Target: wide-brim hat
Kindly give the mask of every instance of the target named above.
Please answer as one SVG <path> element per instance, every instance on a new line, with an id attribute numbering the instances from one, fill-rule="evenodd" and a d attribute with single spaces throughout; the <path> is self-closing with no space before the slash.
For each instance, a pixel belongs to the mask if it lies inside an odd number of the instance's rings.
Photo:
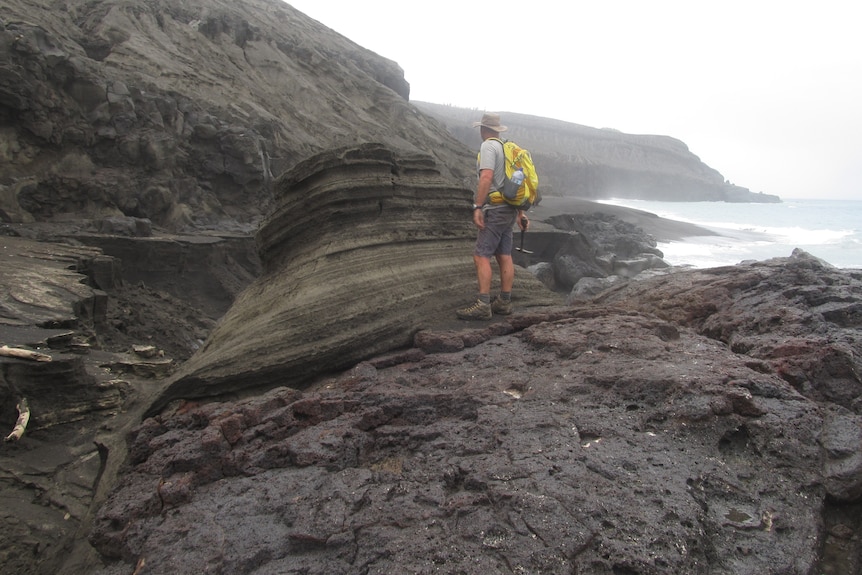
<path id="1" fill-rule="evenodd" d="M 481 121 L 473 123 L 473 127 L 484 127 L 496 132 L 502 132 L 507 130 L 506 126 L 500 124 L 500 115 L 495 113 L 487 112 L 482 117 Z"/>

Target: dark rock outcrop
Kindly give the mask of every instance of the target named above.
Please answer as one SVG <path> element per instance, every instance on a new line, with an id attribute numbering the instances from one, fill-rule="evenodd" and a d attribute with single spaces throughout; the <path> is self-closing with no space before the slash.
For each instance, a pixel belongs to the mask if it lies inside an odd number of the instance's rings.
<path id="1" fill-rule="evenodd" d="M 657 245 L 658 241 L 678 240 L 683 237 L 713 235 L 712 231 L 694 225 L 677 222 L 671 227 L 662 229 L 661 218 L 647 212 L 570 198 L 546 197 L 541 204 L 531 210 L 532 222 L 530 233 L 522 234 L 525 252 L 514 250 L 513 256 L 517 264 L 528 268 L 552 291 L 568 294 L 570 298 L 578 299 L 585 295 L 594 295 L 620 278 L 631 278 L 649 270 L 664 269 L 669 267 Z M 652 233 L 645 232 L 644 227 L 650 229 Z"/>
<path id="2" fill-rule="evenodd" d="M 158 353 L 165 348 L 190 356 L 189 338 L 202 337 L 213 327 L 205 315 L 162 294 L 142 287 L 124 285 L 119 278 L 119 261 L 91 247 L 3 234 L 0 238 L 0 344 L 12 350 L 35 351 L 40 359 L 36 361 L 0 354 L 0 423 L 5 437 L 17 419 L 16 406 L 27 403 L 30 415 L 21 440 L 3 443 L 0 452 L 0 488 L 4 502 L 0 515 L 0 571 L 26 574 L 63 572 L 69 550 L 85 536 L 90 515 L 109 489 L 123 460 L 125 433 L 140 421 L 140 414 L 156 384 L 175 368 L 174 358 Z M 5 229 L 6 234 L 24 230 L 17 227 Z M 141 342 L 159 345 L 133 346 Z"/>
<path id="3" fill-rule="evenodd" d="M 235 573 L 281 572 L 328 573 L 392 572 L 683 573 L 860 573 L 859 519 L 852 514 L 862 480 L 858 313 L 862 279 L 798 252 L 792 257 L 711 271 L 682 271 L 623 285 L 593 303 L 520 315 L 486 328 L 419 332 L 413 349 L 372 358 L 339 375 L 322 378 L 303 391 L 283 387 L 239 402 L 180 405 L 142 423 L 132 435 L 130 468 L 97 516 L 90 541 L 111 564 L 98 572 L 106 575 L 144 563 L 152 574 L 209 568 Z"/>
<path id="4" fill-rule="evenodd" d="M 657 249 L 655 239 L 648 236 L 641 229 L 618 219 L 614 215 L 598 213 L 594 214 L 560 214 L 551 218 L 549 222 L 556 228 L 568 233 L 564 238 L 552 243 L 557 249 L 552 259 L 555 271 L 554 284 L 560 290 L 568 292 L 583 278 L 605 278 L 609 276 L 634 277 L 646 269 L 665 268 L 669 265 L 663 261 L 663 253 Z"/>
<path id="5" fill-rule="evenodd" d="M 53 221 L 121 216 L 149 219 L 155 226 L 172 231 L 211 229 L 251 232 L 269 207 L 274 179 L 300 161 L 325 149 L 369 141 L 382 142 L 394 148 L 435 155 L 446 178 L 458 183 L 470 173 L 470 153 L 443 128 L 408 104 L 409 86 L 397 64 L 371 53 L 278 0 L 195 0 L 179 4 L 164 0 L 135 4 L 106 0 L 82 4 L 58 0 L 6 1 L 0 25 L 0 120 L 5 127 L 0 133 L 0 217 L 9 222 Z"/>
<path id="6" fill-rule="evenodd" d="M 664 286 L 665 276 L 636 281 L 605 292 L 597 300 L 606 303 L 626 302 L 631 307 L 688 327 L 726 344 L 731 350 L 763 362 L 764 368 L 779 375 L 811 399 L 862 413 L 862 350 L 859 339 L 859 330 L 862 325 L 862 287 L 859 283 L 859 272 L 840 273 L 816 258 L 796 249 L 790 258 L 685 273 L 685 282 L 673 281 Z"/>

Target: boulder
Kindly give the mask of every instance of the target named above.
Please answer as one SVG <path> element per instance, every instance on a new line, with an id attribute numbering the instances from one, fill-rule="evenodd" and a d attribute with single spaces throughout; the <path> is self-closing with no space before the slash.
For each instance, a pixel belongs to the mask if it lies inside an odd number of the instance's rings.
<path id="1" fill-rule="evenodd" d="M 613 264 L 613 275 L 615 275 L 627 278 L 632 278 L 645 271 L 653 269 L 662 269 L 670 267 L 668 263 L 660 257 L 651 253 L 645 253 L 633 258 L 623 259 L 614 259 Z"/>

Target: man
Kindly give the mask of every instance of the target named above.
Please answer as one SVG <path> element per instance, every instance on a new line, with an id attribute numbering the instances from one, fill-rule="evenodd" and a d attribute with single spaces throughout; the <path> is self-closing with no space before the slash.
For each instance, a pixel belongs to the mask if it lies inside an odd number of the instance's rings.
<path id="1" fill-rule="evenodd" d="M 513 310 L 511 295 L 514 279 L 514 266 L 511 253 L 513 245 L 513 224 L 517 221 L 520 229 L 526 231 L 530 223 L 524 212 L 504 202 L 489 204 L 489 195 L 503 189 L 505 178 L 505 158 L 502 144 L 499 140 L 500 133 L 507 130 L 506 126 L 501 125 L 499 113 L 485 113 L 480 122 L 474 122 L 473 127 L 479 127 L 483 142 L 480 149 L 478 161 L 479 180 L 473 210 L 473 221 L 478 230 L 473 256 L 478 282 L 478 297 L 476 302 L 470 306 L 456 311 L 458 318 L 466 320 L 491 319 L 494 313 L 508 316 Z M 491 303 L 490 294 L 492 275 L 491 256 L 496 258 L 500 271 L 500 281 L 501 287 L 499 295 Z"/>

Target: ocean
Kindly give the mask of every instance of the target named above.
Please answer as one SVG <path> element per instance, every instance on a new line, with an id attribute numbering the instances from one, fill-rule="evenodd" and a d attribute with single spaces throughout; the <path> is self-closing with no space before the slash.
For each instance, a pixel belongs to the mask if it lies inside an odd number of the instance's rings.
<path id="1" fill-rule="evenodd" d="M 733 265 L 746 260 L 760 260 L 789 256 L 796 247 L 837 267 L 862 269 L 862 201 L 838 200 L 787 199 L 775 204 L 709 202 L 667 202 L 632 200 L 602 200 L 601 202 L 644 210 L 664 218 L 697 224 L 721 235 L 687 238 L 681 242 L 659 243 L 658 247 L 664 254 L 664 260 L 673 265 L 688 265 L 699 268 Z"/>

